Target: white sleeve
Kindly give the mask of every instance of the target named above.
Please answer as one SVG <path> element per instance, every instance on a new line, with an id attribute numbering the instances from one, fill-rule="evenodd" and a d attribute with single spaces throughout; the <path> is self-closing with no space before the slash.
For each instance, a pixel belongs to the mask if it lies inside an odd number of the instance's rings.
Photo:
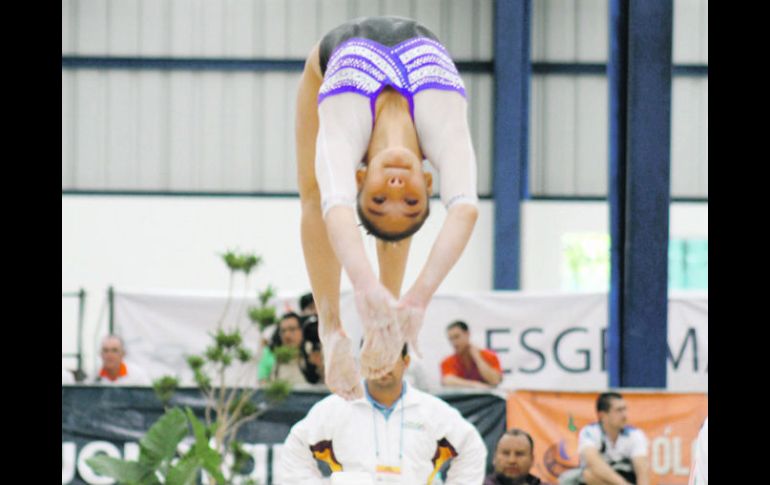
<path id="1" fill-rule="evenodd" d="M 343 93 L 325 98 L 318 107 L 319 125 L 316 143 L 315 173 L 320 192 L 323 216 L 325 216 L 330 208 L 337 205 L 355 206 L 357 192 L 355 173 L 357 166 L 367 152 L 372 130 L 372 118 L 369 99 L 357 93 Z"/>
<path id="2" fill-rule="evenodd" d="M 648 455 L 648 441 L 643 431 L 639 429 L 635 429 L 632 433 L 633 444 L 633 448 L 631 454 L 632 458 Z"/>
<path id="3" fill-rule="evenodd" d="M 588 447 L 594 448 L 598 450 L 601 449 L 601 435 L 598 431 L 598 427 L 589 425 L 582 428 L 579 434 L 578 443 L 578 452 L 580 453 L 584 449 Z"/>
<path id="4" fill-rule="evenodd" d="M 428 89 L 416 94 L 414 100 L 415 125 L 423 154 L 438 171 L 440 186 L 439 191 L 442 202 L 448 210 L 454 204 L 462 203 L 477 204 L 477 165 L 467 118 L 467 100 L 458 92 Z"/>
<path id="5" fill-rule="evenodd" d="M 445 412 L 439 414 L 445 424 L 446 438 L 458 454 L 451 462 L 444 485 L 460 485 L 479 484 L 483 483 L 486 469 L 487 451 L 485 444 L 476 428 L 461 415 L 458 411 L 447 404 Z"/>
<path id="6" fill-rule="evenodd" d="M 322 479 L 322 475 L 311 452 L 308 438 L 311 427 L 316 425 L 315 414 L 311 410 L 307 416 L 293 426 L 281 450 L 275 481 L 276 485 L 316 485 Z"/>

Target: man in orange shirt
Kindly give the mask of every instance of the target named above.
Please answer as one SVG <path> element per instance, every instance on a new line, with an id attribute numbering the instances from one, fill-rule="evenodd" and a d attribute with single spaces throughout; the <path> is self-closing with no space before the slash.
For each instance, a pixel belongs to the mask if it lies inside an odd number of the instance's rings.
<path id="1" fill-rule="evenodd" d="M 94 380 L 94 384 L 105 385 L 128 386 L 152 386 L 152 381 L 147 373 L 137 365 L 131 364 L 130 369 L 124 360 L 125 353 L 125 347 L 122 338 L 116 335 L 111 334 L 104 337 L 102 341 L 101 356 L 103 364 L 98 376 Z"/>
<path id="2" fill-rule="evenodd" d="M 497 355 L 491 350 L 480 348 L 471 343 L 468 326 L 465 322 L 457 320 L 447 327 L 447 335 L 456 353 L 449 356 L 441 362 L 442 385 L 449 387 L 468 387 L 489 389 L 497 386 L 502 380 L 502 370 Z"/>

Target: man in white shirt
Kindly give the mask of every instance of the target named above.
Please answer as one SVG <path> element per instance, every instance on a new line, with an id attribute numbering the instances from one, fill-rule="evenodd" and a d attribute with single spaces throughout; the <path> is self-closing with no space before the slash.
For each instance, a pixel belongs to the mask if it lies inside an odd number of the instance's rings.
<path id="1" fill-rule="evenodd" d="M 94 384 L 105 385 L 132 386 L 151 386 L 152 382 L 148 374 L 138 366 L 134 364 L 129 365 L 124 361 L 125 353 L 125 347 L 122 338 L 116 335 L 108 335 L 102 339 L 101 356 L 103 365 L 99 373 L 94 380 Z"/>
<path id="2" fill-rule="evenodd" d="M 649 485 L 648 441 L 643 431 L 627 424 L 627 404 L 620 394 L 608 391 L 598 397 L 596 407 L 599 421 L 586 426 L 580 431 L 578 446 L 581 462 L 580 483 L 588 485 Z"/>
<path id="3" fill-rule="evenodd" d="M 402 378 L 410 360 L 405 345 L 394 369 L 382 377 L 363 381 L 365 397 L 349 401 L 333 394 L 314 405 L 305 418 L 294 425 L 282 448 L 276 481 L 279 485 L 304 485 L 325 483 L 316 460 L 324 461 L 334 473 L 366 473 L 375 483 L 432 484 L 443 464 L 452 459 L 444 484 L 464 485 L 481 484 L 484 480 L 487 452 L 485 445 L 475 427 L 463 418 L 457 410 L 438 398 L 407 384 Z"/>

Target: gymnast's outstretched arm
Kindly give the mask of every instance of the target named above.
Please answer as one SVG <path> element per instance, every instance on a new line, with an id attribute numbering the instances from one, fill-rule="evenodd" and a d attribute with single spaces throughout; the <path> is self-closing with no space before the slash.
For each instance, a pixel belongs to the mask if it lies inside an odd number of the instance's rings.
<path id="1" fill-rule="evenodd" d="M 315 170 L 321 194 L 322 210 L 332 248 L 353 285 L 356 306 L 365 337 L 360 359 L 361 371 L 367 378 L 375 378 L 387 372 L 400 353 L 404 340 L 396 308 L 398 295 L 405 268 L 408 242 L 390 248 L 378 242 L 378 255 L 381 271 L 378 279 L 364 249 L 363 238 L 357 223 L 355 208 L 357 195 L 356 168 L 368 149 L 372 133 L 371 113 L 369 99 L 356 93 L 342 93 L 324 98 L 318 108 L 319 124 L 316 148 Z"/>
<path id="2" fill-rule="evenodd" d="M 355 212 L 357 189 L 355 177 L 356 167 L 367 151 L 372 132 L 371 115 L 368 98 L 356 93 L 344 93 L 326 97 L 318 107 L 318 135 L 316 140 L 315 173 L 320 189 L 322 212 L 333 251 L 351 281 L 355 292 L 357 308 L 365 329 L 390 326 L 395 328 L 395 297 L 378 279 L 366 254 Z"/>
<path id="3" fill-rule="evenodd" d="M 408 317 L 404 332 L 407 339 L 419 355 L 417 340 L 425 308 L 438 287 L 461 256 L 470 238 L 478 216 L 476 180 L 476 161 L 467 120 L 467 103 L 464 97 L 454 91 L 426 90 L 415 95 L 415 124 L 423 152 L 429 161 L 437 167 L 440 175 L 440 191 L 442 201 L 447 208 L 447 216 L 429 254 L 427 260 L 413 285 L 400 301 L 401 309 L 407 311 Z"/>

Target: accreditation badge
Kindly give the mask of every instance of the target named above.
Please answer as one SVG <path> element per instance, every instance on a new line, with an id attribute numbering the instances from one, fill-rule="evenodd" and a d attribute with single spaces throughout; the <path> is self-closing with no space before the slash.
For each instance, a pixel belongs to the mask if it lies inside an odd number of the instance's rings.
<path id="1" fill-rule="evenodd" d="M 377 464 L 375 471 L 375 482 L 379 484 L 401 484 L 401 469 L 400 465 Z"/>

